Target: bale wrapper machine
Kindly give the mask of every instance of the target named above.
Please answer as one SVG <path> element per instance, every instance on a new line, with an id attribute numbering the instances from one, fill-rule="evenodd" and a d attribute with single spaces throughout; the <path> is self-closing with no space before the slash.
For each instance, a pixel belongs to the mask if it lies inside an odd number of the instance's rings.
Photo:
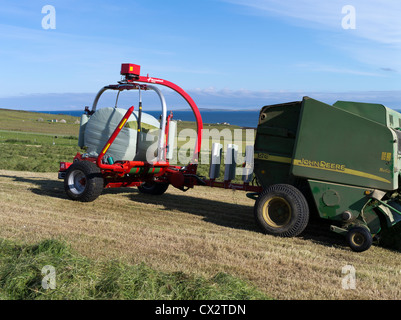
<path id="1" fill-rule="evenodd" d="M 153 194 L 163 194 L 170 184 L 181 189 L 193 187 L 199 179 L 196 173 L 197 163 L 201 145 L 202 120 L 198 108 L 190 96 L 178 86 L 166 80 L 139 75 L 140 66 L 132 64 L 122 64 L 121 73 L 123 79 L 116 84 L 105 86 L 98 93 L 95 98 L 91 110 L 87 106 L 81 120 L 79 139 L 79 146 L 87 148 L 87 152 L 83 154 L 79 153 L 75 156 L 72 163 L 60 162 L 59 178 L 64 179 L 66 192 L 71 199 L 86 202 L 95 200 L 101 193 L 104 188 L 127 187 L 137 186 L 141 192 Z M 179 93 L 190 105 L 194 113 L 197 124 L 198 135 L 191 163 L 184 167 L 169 165 L 169 159 L 174 141 L 173 137 L 176 124 L 172 119 L 172 114 L 167 115 L 167 109 L 166 102 L 161 90 L 155 84 L 165 86 Z M 127 110 L 117 108 L 117 99 L 115 107 L 97 109 L 98 102 L 103 93 L 108 90 L 113 90 L 117 92 L 117 97 L 123 90 L 138 90 L 141 98 L 141 93 L 150 90 L 155 91 L 159 97 L 162 106 L 160 121 L 142 111 L 142 99 L 140 98 L 138 111 L 134 112 L 134 105 Z"/>

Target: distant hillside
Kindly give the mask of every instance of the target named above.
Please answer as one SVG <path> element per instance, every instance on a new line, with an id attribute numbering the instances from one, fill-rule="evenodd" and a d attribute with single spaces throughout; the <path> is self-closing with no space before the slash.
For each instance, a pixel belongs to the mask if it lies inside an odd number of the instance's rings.
<path id="1" fill-rule="evenodd" d="M 41 113 L 25 111 L 5 109 L 0 109 L 0 130 L 4 130 L 29 132 L 64 135 L 79 135 L 79 117 L 75 117 L 66 115 L 56 115 Z M 59 122 L 60 120 L 65 120 L 65 123 Z M 58 122 L 51 122 L 56 119 Z"/>

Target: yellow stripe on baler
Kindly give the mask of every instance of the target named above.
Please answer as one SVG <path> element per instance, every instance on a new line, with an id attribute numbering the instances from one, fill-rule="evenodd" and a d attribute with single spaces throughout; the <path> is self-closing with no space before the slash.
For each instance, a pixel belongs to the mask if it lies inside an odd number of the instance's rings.
<path id="1" fill-rule="evenodd" d="M 275 162 L 279 162 L 284 163 L 291 164 L 292 159 L 288 157 L 278 156 L 273 155 L 265 153 L 255 153 L 254 156 L 255 159 L 270 161 Z"/>
<path id="2" fill-rule="evenodd" d="M 312 166 L 302 162 L 302 160 L 294 159 L 287 157 L 277 156 L 266 153 L 255 153 L 254 158 L 257 159 L 262 160 L 282 163 L 291 164 L 291 163 L 296 166 L 306 167 L 314 169 L 324 170 L 352 175 L 362 177 L 387 183 L 391 184 L 392 183 L 388 180 L 379 176 L 364 172 L 347 168 L 344 167 L 342 170 L 338 170 L 330 168 Z"/>
<path id="3" fill-rule="evenodd" d="M 357 176 L 374 180 L 380 181 L 386 183 L 391 183 L 390 181 L 384 178 L 368 173 L 360 171 L 347 168 L 345 168 L 342 170 L 330 169 L 332 168 L 318 167 L 314 166 L 303 163 L 302 160 L 294 159 L 293 160 L 293 165 L 315 169 L 323 170 L 341 173 Z"/>

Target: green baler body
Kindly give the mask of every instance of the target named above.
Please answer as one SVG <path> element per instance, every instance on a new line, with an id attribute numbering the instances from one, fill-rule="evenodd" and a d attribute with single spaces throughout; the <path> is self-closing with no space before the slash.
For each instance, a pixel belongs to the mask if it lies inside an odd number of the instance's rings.
<path id="1" fill-rule="evenodd" d="M 262 107 L 260 115 L 255 144 L 254 172 L 260 184 L 265 188 L 273 184 L 284 183 L 296 185 L 301 181 L 307 181 L 319 214 L 323 218 L 342 221 L 344 211 L 348 212 L 353 216 L 344 224 L 362 224 L 368 226 L 372 233 L 380 232 L 380 224 L 377 212 L 382 212 L 387 219 L 387 224 L 391 226 L 400 220 L 401 216 L 382 199 L 373 199 L 369 196 L 375 190 L 381 190 L 382 194 L 395 193 L 399 187 L 400 150 L 401 132 L 396 128 L 401 127 L 401 114 L 379 104 L 360 103 L 339 101 L 332 106 L 306 97 L 302 101 Z"/>

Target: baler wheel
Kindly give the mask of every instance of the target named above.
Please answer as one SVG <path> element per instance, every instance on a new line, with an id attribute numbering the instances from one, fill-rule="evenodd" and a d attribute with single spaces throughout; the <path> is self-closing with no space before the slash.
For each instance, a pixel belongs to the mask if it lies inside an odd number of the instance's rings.
<path id="1" fill-rule="evenodd" d="M 356 252 L 362 252 L 367 250 L 371 247 L 373 240 L 372 236 L 369 230 L 365 227 L 363 227 L 358 226 L 352 228 L 347 232 L 346 237 L 348 243 L 351 249 Z"/>
<path id="2" fill-rule="evenodd" d="M 89 202 L 93 201 L 102 193 L 104 185 L 104 181 L 100 170 L 94 163 L 87 161 L 79 161 L 74 163 L 69 167 L 64 180 L 64 187 L 67 194 L 70 199 L 83 202 Z"/>
<path id="3" fill-rule="evenodd" d="M 138 185 L 138 189 L 141 193 L 155 195 L 161 195 L 165 193 L 165 192 L 168 188 L 169 184 L 165 183 L 148 183 L 146 182 L 139 186 Z"/>
<path id="4" fill-rule="evenodd" d="M 299 235 L 307 226 L 309 219 L 309 210 L 307 202 L 302 193 L 296 188 L 290 185 L 284 184 L 277 184 L 271 186 L 263 191 L 256 201 L 254 208 L 255 219 L 257 223 L 265 233 L 283 237 L 293 237 Z"/>

